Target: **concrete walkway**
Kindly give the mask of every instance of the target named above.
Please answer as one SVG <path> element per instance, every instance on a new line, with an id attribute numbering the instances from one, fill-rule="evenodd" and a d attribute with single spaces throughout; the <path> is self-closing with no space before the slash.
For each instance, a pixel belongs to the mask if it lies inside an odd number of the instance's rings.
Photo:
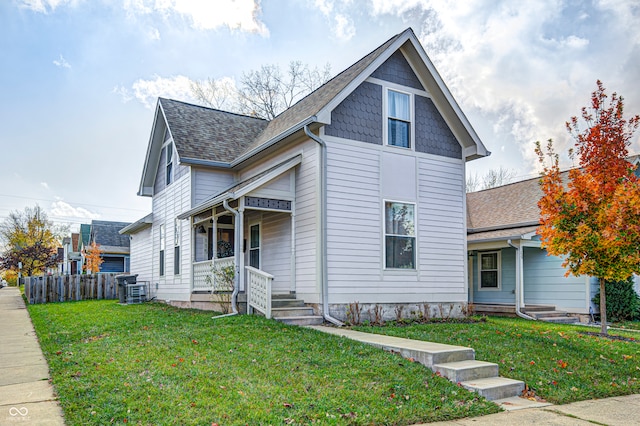
<path id="1" fill-rule="evenodd" d="M 589 425 L 595 424 L 616 426 L 621 425 L 640 425 L 640 394 L 595 400 L 589 400 L 563 405 L 554 405 L 547 403 L 540 403 L 517 397 L 498 400 L 493 400 L 506 411 L 500 413 L 479 417 L 461 419 L 445 422 L 429 423 L 429 425 Z M 429 356 L 422 355 L 421 352 L 434 354 L 447 351 L 451 348 L 461 348 L 442 344 L 360 332 L 348 329 L 322 326 L 310 326 L 315 330 L 344 337 L 365 343 L 394 352 L 430 367 L 434 360 Z"/>
<path id="2" fill-rule="evenodd" d="M 10 425 L 14 424 L 29 425 L 64 425 L 63 415 L 52 386 L 49 382 L 49 371 L 47 363 L 43 355 L 27 310 L 18 289 L 14 287 L 0 288 L 0 425 Z"/>

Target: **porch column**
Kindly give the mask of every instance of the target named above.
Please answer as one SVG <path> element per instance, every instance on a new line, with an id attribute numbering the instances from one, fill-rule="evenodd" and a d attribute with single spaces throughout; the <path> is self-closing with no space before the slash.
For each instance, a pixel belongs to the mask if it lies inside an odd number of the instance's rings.
<path id="1" fill-rule="evenodd" d="M 523 246 L 522 241 L 519 241 L 518 246 L 516 250 L 516 286 L 518 286 L 516 293 L 520 296 L 516 298 L 516 302 L 521 310 L 525 306 L 524 299 L 524 288 L 523 281 L 524 277 L 523 268 Z"/>
<path id="2" fill-rule="evenodd" d="M 292 211 L 290 215 L 291 229 L 291 247 L 290 272 L 290 292 L 293 293 L 296 291 L 296 256 L 295 233 L 295 214 L 292 202 Z"/>
<path id="3" fill-rule="evenodd" d="M 215 214 L 215 207 L 212 212 L 212 231 L 213 235 L 212 239 L 213 243 L 212 251 L 213 250 L 212 258 L 214 265 L 215 263 L 215 258 L 216 260 L 218 256 L 217 253 L 217 217 Z"/>

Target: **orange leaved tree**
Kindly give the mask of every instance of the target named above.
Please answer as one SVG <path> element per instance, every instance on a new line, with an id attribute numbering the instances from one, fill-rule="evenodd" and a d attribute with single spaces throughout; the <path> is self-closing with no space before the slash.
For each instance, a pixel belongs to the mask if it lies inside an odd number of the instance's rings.
<path id="1" fill-rule="evenodd" d="M 632 165 L 626 160 L 631 139 L 640 122 L 640 115 L 625 120 L 623 113 L 623 99 L 613 92 L 609 102 L 602 83 L 598 81 L 596 91 L 592 93 L 591 106 L 582 108 L 583 128 L 578 117 L 573 117 L 565 125 L 575 141 L 575 150 L 569 150 L 570 158 L 578 157 L 580 166 L 569 171 L 568 181 L 564 183 L 558 164 L 559 158 L 550 139 L 545 153 L 537 141 L 536 153 L 543 168 L 543 174 L 540 182 L 543 194 L 538 204 L 541 214 L 538 232 L 541 237 L 542 245 L 550 255 L 565 256 L 563 266 L 568 268 L 567 275 L 586 275 L 598 278 L 600 289 L 601 334 L 607 334 L 605 280 L 622 281 L 640 272 L 640 186 Z"/>
<path id="2" fill-rule="evenodd" d="M 104 262 L 101 256 L 102 252 L 100 245 L 93 242 L 88 247 L 85 251 L 85 263 L 83 267 L 86 272 L 95 273 L 100 272 L 100 265 Z"/>

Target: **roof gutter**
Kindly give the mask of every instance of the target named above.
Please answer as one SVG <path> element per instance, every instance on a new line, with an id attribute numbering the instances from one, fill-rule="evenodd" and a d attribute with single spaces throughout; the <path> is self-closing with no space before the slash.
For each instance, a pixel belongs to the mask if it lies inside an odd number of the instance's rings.
<path id="1" fill-rule="evenodd" d="M 239 267 L 240 263 L 239 260 L 241 253 L 240 244 L 242 236 L 239 231 L 239 227 L 241 223 L 240 212 L 230 207 L 227 199 L 223 199 L 223 207 L 235 216 L 235 240 L 238 246 L 235 251 L 235 263 L 236 271 L 234 279 L 234 286 L 233 291 L 231 297 L 231 305 L 233 314 L 238 314 L 237 303 L 237 297 L 239 290 L 239 284 L 240 274 Z"/>
<path id="2" fill-rule="evenodd" d="M 327 246 L 327 164 L 326 143 L 321 139 L 310 131 L 308 125 L 304 124 L 304 130 L 305 134 L 320 145 L 321 154 L 320 159 L 321 163 L 320 168 L 321 177 L 320 202 L 321 228 L 321 248 L 320 252 L 321 258 L 321 271 L 322 303 L 322 314 L 324 319 L 338 326 L 343 326 L 343 323 L 330 315 L 328 304 L 328 283 Z"/>
<path id="3" fill-rule="evenodd" d="M 520 228 L 532 226 L 537 226 L 541 223 L 538 221 L 530 221 L 526 222 L 513 223 L 506 225 L 502 225 L 485 227 L 475 228 L 467 228 L 467 234 L 471 234 L 491 231 L 512 229 L 516 228 Z"/>
<path id="4" fill-rule="evenodd" d="M 524 319 L 531 320 L 536 320 L 536 319 L 520 311 L 520 304 L 521 298 L 523 301 L 523 276 L 522 247 L 517 245 L 513 244 L 511 239 L 507 239 L 507 244 L 515 249 L 516 249 L 516 272 L 515 295 L 515 311 L 518 316 Z"/>

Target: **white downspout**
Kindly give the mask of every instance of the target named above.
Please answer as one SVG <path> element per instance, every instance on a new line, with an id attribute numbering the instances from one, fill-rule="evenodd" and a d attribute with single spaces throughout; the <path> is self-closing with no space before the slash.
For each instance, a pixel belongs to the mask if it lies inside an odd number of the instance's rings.
<path id="1" fill-rule="evenodd" d="M 530 320 L 536 320 L 536 319 L 522 312 L 521 311 L 522 290 L 521 285 L 523 281 L 523 264 L 522 247 L 514 245 L 511 239 L 507 239 L 507 244 L 515 249 L 516 249 L 516 272 L 515 295 L 515 309 L 516 315 L 522 318 Z"/>
<path id="2" fill-rule="evenodd" d="M 343 326 L 343 323 L 330 315 L 328 304 L 328 284 L 327 245 L 327 162 L 326 143 L 320 138 L 314 134 L 309 130 L 308 125 L 304 125 L 304 130 L 305 134 L 320 145 L 321 156 L 320 157 L 321 162 L 320 169 L 320 200 L 321 230 L 321 248 L 320 252 L 321 258 L 321 272 L 322 302 L 322 314 L 324 319 L 338 326 Z"/>
<path id="3" fill-rule="evenodd" d="M 238 314 L 237 303 L 237 297 L 239 290 L 239 283 L 240 273 L 239 269 L 240 261 L 240 257 L 242 253 L 242 242 L 241 235 L 239 235 L 239 224 L 241 214 L 236 210 L 230 207 L 226 198 L 223 202 L 223 207 L 235 216 L 235 224 L 234 228 L 235 236 L 234 240 L 235 242 L 235 256 L 236 272 L 234 282 L 234 288 L 231 296 L 232 314 Z"/>

